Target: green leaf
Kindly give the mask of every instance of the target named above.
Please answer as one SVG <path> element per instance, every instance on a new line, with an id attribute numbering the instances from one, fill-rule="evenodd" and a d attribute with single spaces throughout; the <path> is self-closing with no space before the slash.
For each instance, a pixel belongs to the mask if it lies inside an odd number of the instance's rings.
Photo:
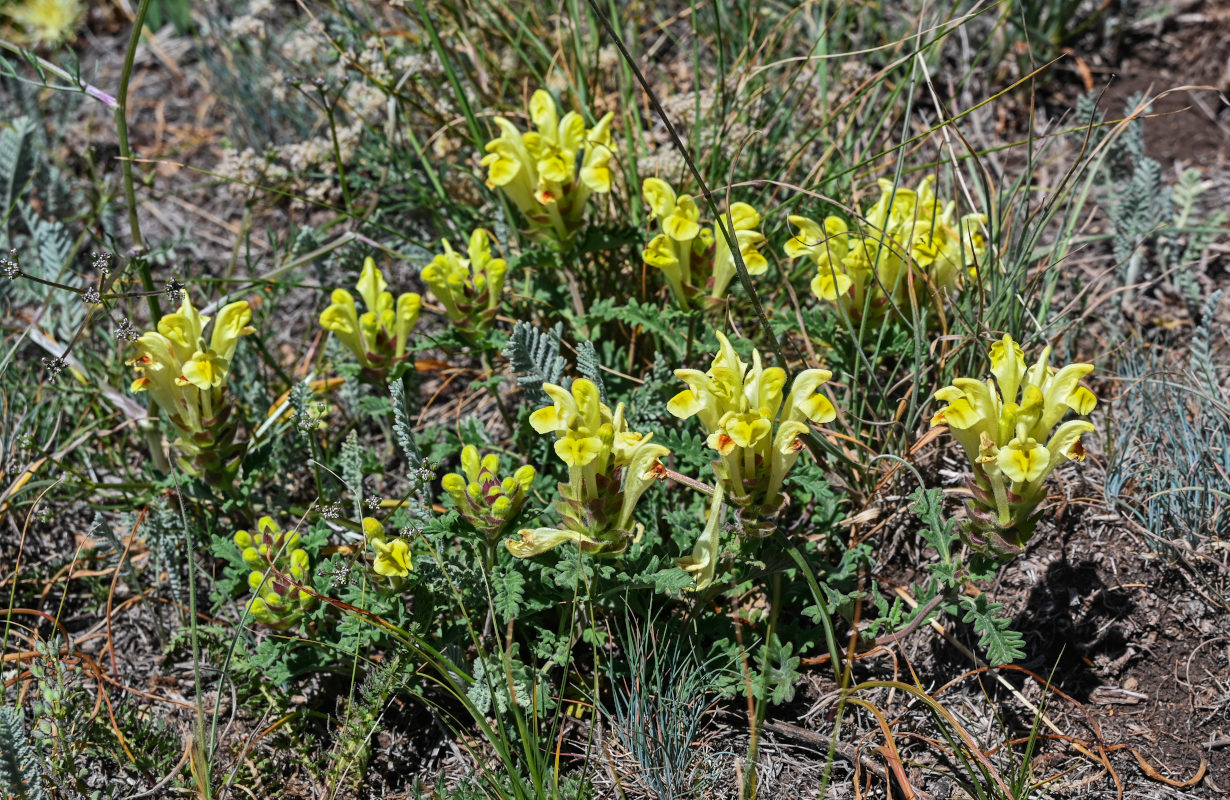
<path id="1" fill-rule="evenodd" d="M 1003 604 L 989 602 L 986 595 L 982 594 L 975 598 L 964 598 L 964 602 L 968 603 L 964 621 L 973 623 L 976 632 L 980 634 L 980 644 L 986 652 L 988 660 L 993 664 L 1011 663 L 1024 658 L 1024 637 L 1010 628 L 1012 620 L 999 616 Z"/>
<path id="2" fill-rule="evenodd" d="M 656 592 L 669 595 L 677 594 L 694 585 L 693 577 L 683 569 L 676 567 L 659 570 L 651 576 Z"/>
<path id="3" fill-rule="evenodd" d="M 795 687 L 800 677 L 798 670 L 802 658 L 793 654 L 793 642 L 782 643 L 775 634 L 771 642 L 762 649 L 760 663 L 765 678 L 758 693 L 763 700 L 764 692 L 769 689 L 769 698 L 772 703 L 778 704 L 792 700 L 795 692 Z"/>
<path id="4" fill-rule="evenodd" d="M 525 578 L 515 569 L 509 569 L 493 576 L 493 585 L 494 593 L 493 604 L 495 612 L 506 622 L 515 619 L 524 601 L 525 593 Z"/>

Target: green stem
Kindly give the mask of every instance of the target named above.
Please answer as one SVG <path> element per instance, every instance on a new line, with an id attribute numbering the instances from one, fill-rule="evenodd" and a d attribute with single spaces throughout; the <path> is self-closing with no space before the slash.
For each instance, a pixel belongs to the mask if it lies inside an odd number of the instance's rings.
<path id="1" fill-rule="evenodd" d="M 769 702 L 768 674 L 770 667 L 770 653 L 775 635 L 781 596 L 781 572 L 774 572 L 772 579 L 772 593 L 770 613 L 764 646 L 765 655 L 760 678 L 761 684 L 761 697 L 755 706 L 755 711 L 750 733 L 743 796 L 748 800 L 755 800 L 757 788 L 757 778 L 756 766 L 761 733 Z"/>
<path id="2" fill-rule="evenodd" d="M 144 256 L 144 242 L 138 217 L 132 164 L 133 156 L 129 141 L 127 115 L 127 105 L 129 88 L 137 51 L 146 16 L 151 0 L 140 0 L 134 20 L 133 27 L 124 59 L 116 102 L 115 114 L 123 183 L 133 246 L 137 251 L 135 258 L 140 272 L 143 288 L 148 292 L 147 299 L 152 323 L 156 323 L 162 316 L 149 265 Z"/>

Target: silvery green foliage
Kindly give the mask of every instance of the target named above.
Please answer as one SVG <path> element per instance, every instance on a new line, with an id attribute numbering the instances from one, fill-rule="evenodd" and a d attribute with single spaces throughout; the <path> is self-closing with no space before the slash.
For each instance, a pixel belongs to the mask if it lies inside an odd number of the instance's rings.
<path id="1" fill-rule="evenodd" d="M 171 598 L 182 604 L 187 603 L 186 562 L 188 548 L 184 521 L 164 497 L 157 497 L 151 504 L 145 527 L 144 534 L 150 548 L 156 576 L 165 570 Z"/>
<path id="2" fill-rule="evenodd" d="M 1076 118 L 1090 127 L 1081 131 L 1089 151 L 1104 146 L 1096 199 L 1106 212 L 1113 232 L 1112 242 L 1114 257 L 1121 266 L 1123 282 L 1130 288 L 1119 297 L 1130 298 L 1132 285 L 1145 278 L 1162 275 L 1183 298 L 1194 315 L 1199 308 L 1201 289 L 1195 275 L 1208 248 L 1226 222 L 1226 212 L 1218 211 L 1201 218 L 1200 201 L 1208 186 L 1198 170 L 1184 170 L 1170 188 L 1160 163 L 1146 155 L 1141 121 L 1134 118 L 1121 127 L 1109 125 L 1096 107 L 1096 96 L 1091 93 L 1077 100 Z M 1143 108 L 1144 96 L 1137 94 L 1127 98 L 1125 109 L 1128 115 Z M 1112 127 L 1120 132 L 1110 140 Z"/>
<path id="3" fill-rule="evenodd" d="M 20 800 L 43 800 L 46 796 L 44 792 L 39 767 L 40 761 L 24 730 L 23 715 L 20 708 L 6 705 L 0 707 L 0 789 L 5 797 Z"/>
<path id="4" fill-rule="evenodd" d="M 563 323 L 558 323 L 551 332 L 544 332 L 523 321 L 518 321 L 502 354 L 509 360 L 512 371 L 516 373 L 519 386 L 534 398 L 536 403 L 543 404 L 549 401 L 541 389 L 544 383 L 561 385 L 566 364 L 565 359 L 559 354 Z"/>
<path id="5" fill-rule="evenodd" d="M 23 194 L 35 164 L 31 142 L 35 129 L 35 123 L 31 117 L 23 116 L 15 119 L 0 132 L 0 200 L 4 204 L 0 207 L 6 213 L 13 208 L 19 197 Z M 0 230 L 0 250 L 10 248 L 7 225 L 1 225 Z"/>
<path id="6" fill-rule="evenodd" d="M 601 402 L 610 404 L 603 379 L 598 355 L 592 341 L 582 340 L 579 344 L 577 350 L 577 368 L 581 375 L 591 381 L 599 388 Z"/>
<path id="7" fill-rule="evenodd" d="M 414 465 L 422 462 L 422 455 L 413 437 L 409 417 L 410 411 L 408 407 L 405 387 L 401 380 L 394 380 L 389 383 L 393 414 L 393 432 L 398 445 L 407 463 Z"/>
<path id="8" fill-rule="evenodd" d="M 341 472 L 344 483 L 352 491 L 356 520 L 362 520 L 364 516 L 363 509 L 363 490 L 362 451 L 358 441 L 357 432 L 352 431 L 343 442 L 339 459 Z"/>
<path id="9" fill-rule="evenodd" d="M 1224 529 L 1230 514 L 1230 410 L 1230 365 L 1216 363 L 1214 358 L 1216 338 L 1225 335 L 1218 330 L 1216 312 L 1223 293 L 1219 291 L 1210 296 L 1204 305 L 1199 323 L 1192 335 L 1188 362 L 1184 370 L 1157 361 L 1144 349 L 1129 354 L 1115 369 L 1124 379 L 1125 391 L 1118 405 L 1126 410 L 1111 429 L 1111 443 L 1105 489 L 1108 502 L 1147 531 L 1165 551 L 1185 560 L 1191 551 L 1206 546 L 1210 535 Z"/>

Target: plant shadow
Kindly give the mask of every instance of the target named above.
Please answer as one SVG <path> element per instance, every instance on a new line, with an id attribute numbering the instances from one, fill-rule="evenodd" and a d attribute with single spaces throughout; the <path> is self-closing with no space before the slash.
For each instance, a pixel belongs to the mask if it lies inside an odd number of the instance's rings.
<path id="1" fill-rule="evenodd" d="M 1133 652 L 1124 625 L 1137 606 L 1126 589 L 1105 585 L 1093 561 L 1087 560 L 1074 564 L 1063 557 L 1050 565 L 1041 581 L 1031 590 L 1024 609 L 1014 618 L 1013 629 L 1024 635 L 1026 642 L 1026 660 L 1020 665 L 1043 676 L 1052 675 L 1053 686 L 1081 702 L 1087 702 L 1092 691 L 1104 681 L 1103 675 L 1129 659 Z"/>

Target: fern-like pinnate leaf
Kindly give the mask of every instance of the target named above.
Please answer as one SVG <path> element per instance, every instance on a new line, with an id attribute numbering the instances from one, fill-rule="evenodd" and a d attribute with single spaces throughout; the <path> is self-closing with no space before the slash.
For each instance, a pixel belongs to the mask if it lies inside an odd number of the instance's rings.
<path id="1" fill-rule="evenodd" d="M 422 456 L 412 434 L 412 427 L 409 419 L 410 411 L 408 407 L 405 386 L 401 380 L 390 381 L 389 388 L 392 402 L 393 418 L 393 432 L 398 445 L 407 461 L 411 465 L 416 466 L 422 462 Z"/>
<path id="2" fill-rule="evenodd" d="M 596 349 L 590 340 L 582 340 L 579 344 L 577 350 L 577 368 L 581 375 L 591 381 L 599 388 L 601 402 L 610 404 L 601 371 L 601 366 Z"/>
<path id="3" fill-rule="evenodd" d="M 34 155 L 31 145 L 36 122 L 30 117 L 22 116 L 13 120 L 0 134 L 0 198 L 3 202 L 0 218 L 7 219 L 15 203 L 23 192 L 34 166 Z M 4 242 L 4 247 L 9 246 Z"/>
<path id="4" fill-rule="evenodd" d="M 1011 620 L 998 615 L 1003 608 L 1002 604 L 988 601 L 987 596 L 983 594 L 975 598 L 966 598 L 964 621 L 973 623 L 974 629 L 980 636 L 980 645 L 986 651 L 988 660 L 993 664 L 1007 664 L 1021 659 L 1025 656 L 1023 635 L 1011 629 Z"/>
<path id="5" fill-rule="evenodd" d="M 1196 327 L 1190 346 L 1189 370 L 1192 376 L 1205 383 L 1207 389 L 1216 398 L 1220 399 L 1224 384 L 1219 381 L 1213 359 L 1213 327 L 1223 290 L 1219 289 L 1211 294 L 1202 308 L 1201 323 Z"/>
<path id="6" fill-rule="evenodd" d="M 20 800 L 41 800 L 45 797 L 39 767 L 39 759 L 24 731 L 22 711 L 18 708 L 6 705 L 0 707 L 0 789 L 5 797 Z"/>
<path id="7" fill-rule="evenodd" d="M 547 403 L 547 398 L 541 388 L 544 383 L 562 385 L 566 360 L 559 354 L 563 323 L 558 323 L 552 331 L 545 332 L 523 321 L 517 321 L 503 353 L 510 363 L 512 371 L 516 373 L 519 386 L 536 398 L 536 402 Z"/>

